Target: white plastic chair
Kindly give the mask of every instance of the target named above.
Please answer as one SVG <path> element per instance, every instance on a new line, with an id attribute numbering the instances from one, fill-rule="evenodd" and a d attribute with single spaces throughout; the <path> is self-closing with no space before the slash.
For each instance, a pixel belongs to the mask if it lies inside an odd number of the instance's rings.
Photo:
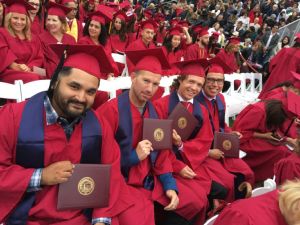
<path id="1" fill-rule="evenodd" d="M 127 65 L 126 61 L 126 57 L 125 53 L 124 55 L 116 53 L 112 53 L 112 57 L 115 62 L 122 64 L 126 65 L 125 66 L 121 74 L 121 76 L 129 76 L 128 68 Z"/>
<path id="2" fill-rule="evenodd" d="M 102 79 L 100 80 L 100 84 L 98 90 L 99 91 L 103 91 L 108 93 L 110 98 L 111 99 L 116 97 L 116 90 L 113 85 L 113 82 L 114 78 L 109 78 L 108 80 Z"/>
<path id="3" fill-rule="evenodd" d="M 172 75 L 174 76 L 163 76 L 160 82 L 159 86 L 164 88 L 164 91 L 163 96 L 169 95 L 170 93 L 170 87 L 172 84 L 174 79 L 177 78 L 177 75 Z"/>
<path id="4" fill-rule="evenodd" d="M 0 82 L 0 98 L 11 100 L 17 100 L 15 101 L 20 102 L 22 98 L 21 95 L 21 86 L 20 82 L 23 82 L 19 80 L 18 80 L 13 84 L 2 82 Z"/>
<path id="5" fill-rule="evenodd" d="M 252 193 L 252 197 L 259 196 L 272 191 L 276 189 L 276 184 L 274 179 L 268 179 L 264 181 L 264 187 L 260 187 L 253 190 Z"/>
<path id="6" fill-rule="evenodd" d="M 247 80 L 250 81 L 245 89 L 245 91 L 242 96 L 243 96 L 244 99 L 250 104 L 255 102 L 258 101 L 258 97 L 260 93 L 262 85 L 262 75 L 258 73 L 244 73 L 240 75 L 242 75 L 245 81 L 246 86 Z M 256 80 L 258 80 L 258 84 L 257 87 L 255 86 Z"/>
<path id="7" fill-rule="evenodd" d="M 248 105 L 248 103 L 243 97 L 243 96 L 245 92 L 245 80 L 244 78 L 241 74 L 235 73 L 231 74 L 226 74 L 224 75 L 225 81 L 229 81 L 230 85 L 229 89 L 225 92 L 223 93 L 225 100 L 226 104 L 225 121 L 227 123 L 229 123 L 229 119 L 230 117 L 234 117 Z M 235 80 L 239 80 L 240 81 L 240 85 L 237 90 L 234 88 L 234 84 Z"/>
<path id="8" fill-rule="evenodd" d="M 48 80 L 38 80 L 30 82 L 29 82 L 25 84 L 21 81 L 20 80 L 21 88 L 21 95 L 22 99 L 21 100 L 23 101 L 27 99 L 40 92 L 47 91 L 49 87 L 50 83 L 50 82 L 49 78 Z"/>
<path id="9" fill-rule="evenodd" d="M 213 225 L 215 222 L 218 216 L 218 214 L 214 216 L 207 220 L 204 225 Z"/>

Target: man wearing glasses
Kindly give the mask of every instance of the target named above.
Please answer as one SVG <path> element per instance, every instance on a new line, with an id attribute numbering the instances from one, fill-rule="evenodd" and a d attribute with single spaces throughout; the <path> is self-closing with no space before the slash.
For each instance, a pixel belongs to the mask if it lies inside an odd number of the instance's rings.
<path id="1" fill-rule="evenodd" d="M 218 58 L 213 58 L 215 59 L 210 60 L 210 66 L 207 73 L 204 85 L 202 90 L 196 98 L 208 111 L 211 128 L 213 132 L 217 132 L 234 133 L 241 138 L 242 135 L 236 131 L 232 131 L 230 127 L 225 123 L 225 114 L 226 106 L 224 97 L 221 93 L 224 85 L 224 73 L 230 73 L 231 70 L 230 67 Z M 225 158 L 224 154 L 221 150 L 217 149 L 209 149 L 209 157 L 221 162 L 226 170 L 230 173 L 234 175 L 234 194 L 231 200 L 243 198 L 251 194 L 251 185 L 254 181 L 254 173 L 249 167 L 242 159 L 236 158 Z M 221 179 L 223 177 L 218 177 Z"/>
<path id="2" fill-rule="evenodd" d="M 81 37 L 83 33 L 83 29 L 82 22 L 78 19 L 76 18 L 78 10 L 78 5 L 77 1 L 73 0 L 63 0 L 62 3 L 65 6 L 72 9 L 67 15 L 67 22 L 68 24 L 66 33 L 74 37 L 76 41 L 77 42 L 80 37 Z"/>

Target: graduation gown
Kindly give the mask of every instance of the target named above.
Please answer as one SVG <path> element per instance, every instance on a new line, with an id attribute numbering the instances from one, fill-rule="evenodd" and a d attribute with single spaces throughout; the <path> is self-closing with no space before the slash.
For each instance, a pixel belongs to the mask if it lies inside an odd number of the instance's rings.
<path id="1" fill-rule="evenodd" d="M 300 158 L 298 154 L 294 152 L 289 157 L 282 159 L 275 164 L 274 169 L 274 173 L 276 181 L 276 184 L 279 185 L 283 184 L 285 181 L 289 180 L 293 180 L 297 178 L 299 179 L 300 177 Z"/>
<path id="2" fill-rule="evenodd" d="M 59 43 L 56 38 L 52 36 L 50 32 L 46 31 L 39 35 L 40 42 L 41 42 L 44 55 L 44 67 L 46 70 L 47 78 L 50 80 L 60 60 L 55 52 L 51 49 L 49 45 L 51 44 L 55 44 Z M 63 37 L 61 41 L 61 44 L 76 44 L 74 37 L 68 34 L 63 34 Z"/>
<path id="3" fill-rule="evenodd" d="M 223 210 L 214 223 L 214 225 L 275 225 L 288 225 L 285 220 L 281 213 L 279 206 L 278 199 L 278 190 L 276 190 L 266 194 L 256 197 L 240 200 L 229 205 Z"/>
<path id="4" fill-rule="evenodd" d="M 210 148 L 211 144 L 213 140 L 213 134 L 209 122 L 209 118 L 207 110 L 198 102 L 194 98 L 194 104 L 199 104 L 202 111 L 203 121 L 203 125 L 194 138 L 183 142 L 183 151 L 180 151 L 180 155 L 182 156 L 183 162 L 192 168 L 197 175 L 195 179 L 199 180 L 199 182 L 206 192 L 207 196 L 210 192 L 211 184 L 212 180 L 213 180 L 221 184 L 228 190 L 227 201 L 232 201 L 234 194 L 234 176 L 226 171 L 221 163 L 217 160 L 208 157 L 208 152 Z M 169 105 L 170 95 L 168 95 L 154 102 L 157 111 L 160 118 L 168 118 L 168 110 Z M 188 109 L 192 114 L 194 106 L 190 105 Z M 174 163 L 179 163 L 173 161 L 173 167 L 177 167 Z"/>
<path id="5" fill-rule="evenodd" d="M 127 183 L 130 187 L 130 189 L 136 189 L 132 192 L 134 193 L 138 192 L 144 194 L 144 196 L 148 196 L 148 202 L 144 201 L 144 206 L 142 207 L 140 207 L 141 202 L 141 200 L 136 198 L 136 205 L 122 214 L 127 214 L 132 216 L 131 221 L 134 217 L 133 223 L 142 224 L 143 221 L 139 219 L 142 213 L 148 218 L 153 217 L 153 211 L 151 212 L 153 205 L 153 201 L 157 201 L 164 206 L 168 205 L 170 200 L 166 197 L 161 184 L 154 175 L 154 188 L 149 194 L 143 186 L 144 181 L 148 174 L 159 175 L 171 172 L 173 171 L 168 155 L 170 154 L 170 150 L 160 150 L 157 157 L 155 164 L 151 165 L 149 157 L 130 167 Z M 183 182 L 177 183 L 180 197 L 182 193 L 186 192 L 186 198 L 181 198 L 178 206 L 175 212 L 190 220 L 201 210 L 205 212 L 207 201 L 205 201 L 206 196 L 200 196 L 193 192 L 189 191 L 187 186 Z M 138 142 L 142 141 L 142 133 L 143 118 L 149 117 L 149 113 L 147 109 L 145 112 L 144 117 L 142 117 L 137 108 L 130 102 L 130 107 L 132 118 L 132 151 L 135 151 Z M 118 102 L 117 98 L 102 105 L 98 110 L 100 117 L 103 117 L 109 121 L 115 134 L 116 134 L 119 124 L 119 119 L 118 114 L 122 112 L 118 112 Z M 140 208 L 140 214 L 134 215 L 136 206 Z M 152 220 L 150 220 L 146 225 L 152 224 Z M 200 201 L 196 201 L 201 197 L 204 200 Z M 142 195 L 140 193 L 136 196 Z"/>
<path id="6" fill-rule="evenodd" d="M 129 43 L 128 41 L 128 37 L 126 34 L 126 39 L 125 41 L 121 41 L 119 35 L 117 34 L 111 34 L 109 37 L 109 42 L 111 50 L 111 51 L 115 53 L 120 52 L 125 52 L 125 50 L 127 47 Z"/>
<path id="7" fill-rule="evenodd" d="M 254 174 L 253 172 L 250 168 L 242 159 L 236 158 L 225 158 L 220 160 L 226 170 L 232 173 L 239 173 L 243 175 L 244 175 L 245 181 L 249 182 L 250 184 L 254 185 Z M 222 132 L 222 128 L 221 130 L 220 123 L 219 115 L 218 111 L 218 107 L 216 103 L 213 105 L 211 101 L 209 101 L 204 95 L 204 103 L 201 102 L 206 108 L 208 111 L 211 123 L 211 125 L 213 125 L 212 129 L 215 131 Z M 224 113 L 226 110 L 226 105 L 224 97 L 220 92 L 218 95 L 222 102 L 224 107 Z M 230 127 L 224 122 L 224 130 L 223 132 L 228 133 L 232 131 Z"/>
<path id="8" fill-rule="evenodd" d="M 35 16 L 34 20 L 32 21 L 31 22 L 31 33 L 37 36 L 41 34 L 44 30 L 44 20 L 42 17 L 41 21 L 38 16 Z"/>
<path id="9" fill-rule="evenodd" d="M 36 36 L 32 34 L 32 40 L 21 40 L 10 35 L 10 33 L 4 28 L 0 28 L 0 58 L 2 59 L 0 63 L 0 81 L 10 83 L 14 83 L 15 80 L 23 80 L 24 83 L 40 79 L 40 76 L 37 74 L 29 72 L 24 72 L 13 70 L 7 67 L 14 62 L 21 64 L 25 64 L 33 70 L 33 66 L 43 67 L 43 54 L 40 42 Z"/>
<path id="10" fill-rule="evenodd" d="M 125 41 L 121 41 L 119 35 L 117 34 L 111 34 L 109 37 L 107 45 L 109 45 L 109 49 L 110 48 L 112 53 L 120 53 L 120 52 L 124 53 L 127 47 L 129 42 L 128 41 L 128 35 L 126 35 L 126 39 Z M 124 64 L 116 63 L 118 67 L 119 72 L 120 73 L 116 75 L 121 75 L 122 72 L 125 66 Z"/>
<path id="11" fill-rule="evenodd" d="M 292 77 L 290 71 L 299 72 L 300 70 L 300 50 L 299 48 L 295 48 L 291 47 L 293 48 L 283 48 L 271 59 L 269 67 L 270 75 L 263 87 L 263 88 L 259 96 L 260 99 L 263 99 L 265 94 L 269 90 L 274 86 L 280 83 L 291 79 Z"/>
<path id="12" fill-rule="evenodd" d="M 256 181 L 262 181 L 268 178 L 272 178 L 274 174 L 273 171 L 274 164 L 280 160 L 280 159 L 288 157 L 292 152 L 285 146 L 281 145 L 276 146 L 264 139 L 258 138 L 253 137 L 254 132 L 258 132 L 262 133 L 271 132 L 271 130 L 267 129 L 265 122 L 266 121 L 265 102 L 259 102 L 254 104 L 249 105 L 240 113 L 235 121 L 233 126 L 233 130 L 239 131 L 243 136 L 240 140 L 240 149 L 246 152 L 248 154 L 243 159 L 250 167 L 254 171 Z M 280 131 L 278 132 L 285 133 Z"/>
<path id="13" fill-rule="evenodd" d="M 139 162 L 129 168 L 128 176 L 126 179 L 130 190 L 132 190 L 132 201 L 134 201 L 135 205 L 121 214 L 118 218 L 120 224 L 125 223 L 129 225 L 154 225 L 154 215 L 153 202 L 154 200 L 158 201 L 162 204 L 169 203 L 169 200 L 165 196 L 162 186 L 155 175 L 159 175 L 172 172 L 172 167 L 168 160 L 168 150 L 160 150 L 154 165 L 150 165 L 152 164 L 149 157 Z M 116 135 L 119 125 L 119 114 L 118 105 L 118 98 L 115 98 L 110 101 L 102 105 L 97 111 L 100 117 L 108 121 L 115 135 Z M 132 122 L 132 151 L 134 151 L 137 145 L 142 139 L 142 132 L 143 118 L 148 118 L 149 118 L 149 111 L 146 110 L 143 117 L 141 115 L 137 108 L 131 103 L 128 107 L 130 107 Z M 144 189 L 144 179 L 150 174 L 154 175 L 154 189 L 151 191 Z M 119 149 L 123 151 L 125 150 Z"/>
<path id="14" fill-rule="evenodd" d="M 229 66 L 233 72 L 235 72 L 239 69 L 238 64 L 235 57 L 234 53 L 228 53 L 224 51 L 226 50 L 222 49 L 221 49 L 216 56 L 217 57 L 219 58 Z"/>
<path id="15" fill-rule="evenodd" d="M 202 59 L 205 58 L 203 59 L 209 58 L 208 52 L 206 48 L 200 48 L 198 44 L 196 43 L 193 44 L 188 46 L 185 53 L 184 58 L 184 60 Z"/>
<path id="16" fill-rule="evenodd" d="M 283 103 L 283 107 L 285 110 L 288 117 L 284 123 L 283 126 L 283 131 L 286 132 L 287 130 L 287 136 L 291 137 L 292 138 L 297 138 L 298 134 L 297 131 L 297 127 L 296 123 L 293 122 L 295 118 L 295 115 L 291 113 L 286 109 L 288 109 L 287 92 L 282 89 L 284 88 L 281 87 L 279 87 L 265 93 L 264 98 L 266 100 L 274 99 L 277 100 L 281 101 Z"/>
<path id="17" fill-rule="evenodd" d="M 174 51 L 168 52 L 166 48 L 164 46 L 163 49 L 165 52 L 168 60 L 171 66 L 171 69 L 166 71 L 164 71 L 164 75 L 174 75 L 179 74 L 180 70 L 174 65 L 175 62 L 179 62 L 183 58 L 184 52 L 181 50 L 179 50 L 175 52 Z"/>
<path id="18" fill-rule="evenodd" d="M 0 178 L 2 182 L 0 184 L 0 193 L 2 201 L 0 205 L 0 224 L 4 220 L 19 202 L 26 191 L 30 180 L 34 170 L 33 168 L 25 168 L 15 163 L 16 151 L 16 146 L 22 114 L 26 102 L 17 103 L 7 105 L 0 110 L 0 121 L 1 125 L 0 130 Z M 118 145 L 114 140 L 109 125 L 98 117 L 97 119 L 101 125 L 102 131 L 101 164 L 112 164 L 111 173 L 109 208 L 93 209 L 93 218 L 106 217 L 113 217 L 131 206 L 129 193 L 120 172 L 120 155 Z M 82 224 L 89 225 L 91 222 L 83 214 L 81 210 L 71 210 L 57 211 L 57 203 L 58 185 L 44 186 L 41 190 L 36 192 L 35 202 L 29 212 L 29 218 L 27 222 L 28 225 L 48 225 L 46 224 L 65 225 Z M 75 164 L 80 162 L 82 147 L 82 122 L 76 125 L 69 141 L 67 139 L 63 128 L 57 123 L 48 126 L 44 121 L 44 163 L 45 167 L 55 162 L 68 160 Z"/>

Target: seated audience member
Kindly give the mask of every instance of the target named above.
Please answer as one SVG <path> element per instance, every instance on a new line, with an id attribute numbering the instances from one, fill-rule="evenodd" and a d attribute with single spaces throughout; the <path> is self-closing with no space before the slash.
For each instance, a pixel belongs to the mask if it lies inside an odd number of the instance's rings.
<path id="1" fill-rule="evenodd" d="M 34 9 L 28 3 L 23 0 L 14 1 L 12 0 L 6 0 L 5 2 L 7 6 L 6 11 L 4 27 L 0 29 L 0 42 L 1 46 L 0 51 L 0 58 L 2 59 L 0 63 L 0 81 L 5 82 L 12 83 L 16 80 L 23 80 L 24 83 L 31 81 L 41 79 L 38 74 L 33 73 L 34 66 L 41 67 L 43 66 L 43 54 L 41 45 L 38 39 L 30 30 L 30 20 L 27 14 L 27 10 Z"/>
<path id="2" fill-rule="evenodd" d="M 231 204 L 224 209 L 218 217 L 214 224 L 215 225 L 296 225 L 300 223 L 299 198 L 300 200 L 300 183 L 299 179 L 294 181 L 289 181 L 282 185 L 279 189 L 260 196 L 242 200 L 240 200 Z"/>
<path id="3" fill-rule="evenodd" d="M 28 100 L 20 103 L 8 104 L 0 110 L 0 147 L 0 177 L 2 181 L 0 185 L 1 204 L 0 209 L 0 223 L 9 224 L 50 224 L 103 225 L 111 223 L 111 218 L 130 207 L 129 193 L 120 171 L 120 155 L 118 146 L 114 139 L 110 126 L 90 109 L 98 87 L 101 72 L 108 72 L 112 70 L 104 50 L 101 46 L 96 47 L 90 46 L 73 46 L 55 45 L 55 51 L 60 57 L 66 49 L 67 58 L 58 65 L 60 65 L 53 77 L 48 91 L 39 93 Z M 104 208 L 95 208 L 88 213 L 84 210 L 57 210 L 59 184 L 67 182 L 74 173 L 74 164 L 87 164 L 111 164 L 109 206 Z"/>

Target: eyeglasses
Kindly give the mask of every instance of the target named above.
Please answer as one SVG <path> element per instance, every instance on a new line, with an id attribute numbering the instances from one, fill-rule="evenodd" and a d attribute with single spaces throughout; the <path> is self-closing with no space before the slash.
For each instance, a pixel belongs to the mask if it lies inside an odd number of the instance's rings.
<path id="1" fill-rule="evenodd" d="M 221 79 L 209 78 L 210 77 L 206 78 L 205 82 L 209 84 L 214 84 L 215 82 L 219 85 L 225 84 L 224 83 L 224 79 Z"/>

